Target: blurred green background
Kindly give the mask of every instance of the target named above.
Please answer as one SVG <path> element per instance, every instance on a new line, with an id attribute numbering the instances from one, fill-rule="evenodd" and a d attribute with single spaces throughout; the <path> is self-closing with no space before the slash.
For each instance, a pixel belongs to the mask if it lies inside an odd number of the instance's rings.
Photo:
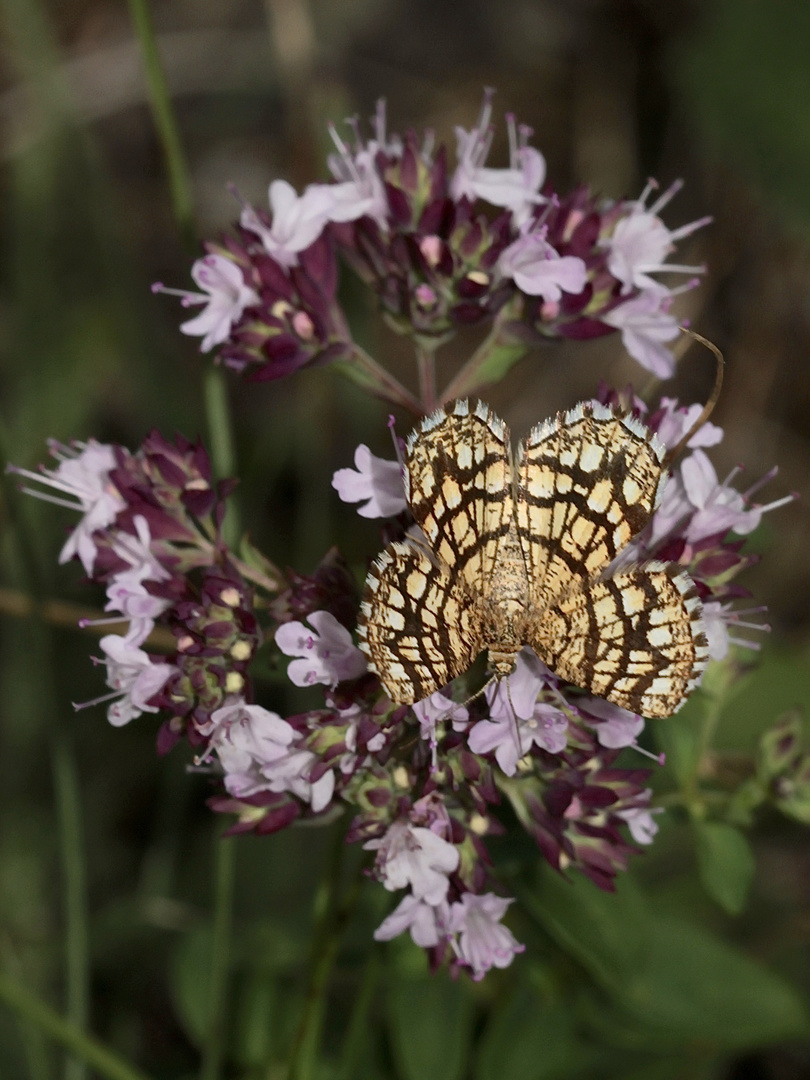
<path id="1" fill-rule="evenodd" d="M 650 175 L 687 184 L 664 214 L 671 228 L 710 212 L 716 221 L 682 247 L 679 261 L 709 264 L 703 286 L 682 299 L 681 313 L 727 354 L 726 384 L 715 417 L 727 436 L 713 455 L 720 477 L 741 461 L 752 481 L 778 462 L 764 501 L 796 489 L 803 498 L 767 519 L 752 541 L 765 558 L 745 579 L 775 625 L 760 668 L 724 710 L 717 743 L 744 752 L 786 707 L 809 703 L 810 512 L 807 495 L 810 395 L 810 5 L 801 0 L 235 0 L 154 0 L 154 22 L 193 182 L 197 235 L 214 236 L 238 213 L 228 182 L 262 206 L 270 179 L 283 176 L 299 186 L 325 177 L 326 121 L 370 113 L 384 95 L 393 130 L 430 127 L 453 144 L 453 124 L 473 125 L 485 84 L 497 87 L 496 109 L 531 125 L 558 191 L 584 180 L 610 197 L 637 195 Z M 510 971 L 476 986 L 426 980 L 420 951 L 402 941 L 378 953 L 369 939 L 390 898 L 369 884 L 347 930 L 325 1012 L 325 1057 L 315 1076 L 433 1080 L 603 1077 L 618 1080 L 802 1080 L 810 1075 L 805 998 L 810 988 L 810 846 L 806 829 L 777 816 L 761 818 L 751 836 L 757 869 L 743 913 L 732 917 L 700 886 L 692 832 L 673 812 L 652 850 L 639 857 L 614 899 L 581 880 L 571 889 L 549 874 L 512 909 L 515 932 L 529 946 Z M 88 660 L 93 639 L 76 631 L 74 605 L 99 606 L 102 595 L 81 584 L 79 567 L 55 568 L 66 516 L 10 492 L 0 502 L 1 749 L 5 781 L 0 799 L 0 966 L 60 1009 L 87 1014 L 93 1031 L 155 1078 L 195 1076 L 206 1035 L 218 822 L 203 805 L 211 787 L 183 749 L 158 762 L 150 717 L 113 731 L 100 709 L 74 714 L 69 703 L 98 695 L 100 680 Z M 116 0 L 0 0 L 4 62 L 0 87 L 2 222 L 0 261 L 0 381 L 3 453 L 24 467 L 45 459 L 45 438 L 94 437 L 136 446 L 150 428 L 206 436 L 202 375 L 209 361 L 177 330 L 181 309 L 148 289 L 155 279 L 185 288 L 190 260 L 175 222 L 128 5 Z M 254 387 L 231 381 L 243 523 L 270 558 L 308 572 L 334 542 L 361 568 L 380 539 L 330 489 L 333 469 L 349 464 L 358 441 L 388 455 L 387 410 L 329 371 L 308 371 L 286 381 Z M 278 1077 L 302 999 L 314 901 L 330 840 L 323 830 L 297 829 L 276 837 L 236 840 L 234 965 L 227 984 L 225 1076 Z M 539 419 L 594 393 L 600 377 L 618 386 L 647 379 L 612 338 L 557 346 L 522 361 L 488 397 L 518 435 Z M 0 1006 L 0 1079 L 65 1075 L 60 1051 Z M 412 386 L 416 372 L 406 344 L 379 327 L 368 299 L 348 282 L 343 293 L 360 341 Z M 704 399 L 714 378 L 705 357 L 692 348 L 668 390 L 687 401 Z M 516 841 L 493 849 L 504 871 L 533 875 L 538 856 Z M 263 702 L 282 713 L 298 706 L 277 682 L 260 688 Z M 441 353 L 439 370 L 448 376 L 472 346 L 466 335 Z M 80 839 L 86 862 L 65 866 L 65 834 Z M 87 903 L 88 946 L 65 930 Z M 506 137 L 501 127 L 491 160 L 502 164 Z M 83 1078 L 74 1061 L 67 1080 Z"/>

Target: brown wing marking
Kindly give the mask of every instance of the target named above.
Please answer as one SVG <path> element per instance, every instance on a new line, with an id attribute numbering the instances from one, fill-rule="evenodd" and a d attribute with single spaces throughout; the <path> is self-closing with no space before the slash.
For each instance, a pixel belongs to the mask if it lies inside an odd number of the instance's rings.
<path id="1" fill-rule="evenodd" d="M 406 454 L 406 496 L 414 516 L 424 533 L 429 547 L 446 566 L 452 580 L 461 579 L 482 598 L 489 595 L 494 570 L 504 537 L 508 534 L 513 515 L 513 478 L 507 429 L 488 407 L 480 403 L 473 407 L 460 400 L 428 417 L 408 439 Z"/>
<path id="2" fill-rule="evenodd" d="M 542 610 L 594 579 L 610 564 L 620 550 L 647 524 L 660 498 L 666 473 L 662 463 L 665 450 L 654 434 L 630 415 L 623 415 L 596 403 L 581 403 L 566 414 L 538 425 L 519 448 L 516 462 L 517 500 L 515 516 L 529 577 L 531 601 Z"/>
<path id="3" fill-rule="evenodd" d="M 530 633 L 530 644 L 546 664 L 562 678 L 631 711 L 649 717 L 666 717 L 677 711 L 700 680 L 708 659 L 708 646 L 700 601 L 689 575 L 673 564 L 650 563 L 621 573 L 573 593 L 538 617 Z"/>
<path id="4" fill-rule="evenodd" d="M 430 559 L 424 551 L 409 542 L 395 542 L 383 551 L 369 573 L 361 606 L 358 626 L 359 646 L 368 657 L 390 698 L 397 703 L 411 703 L 424 699 L 468 669 L 482 648 L 479 603 L 462 582 L 454 581 L 444 566 Z"/>

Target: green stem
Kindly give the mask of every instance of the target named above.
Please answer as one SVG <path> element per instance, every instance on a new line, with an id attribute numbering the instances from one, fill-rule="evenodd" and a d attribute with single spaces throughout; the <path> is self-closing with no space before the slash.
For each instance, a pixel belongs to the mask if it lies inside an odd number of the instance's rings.
<path id="1" fill-rule="evenodd" d="M 206 372 L 204 384 L 205 407 L 208 422 L 211 457 L 214 474 L 219 478 L 231 477 L 235 471 L 235 456 L 227 396 L 227 389 L 223 372 L 220 368 L 210 367 Z"/>
<path id="2" fill-rule="evenodd" d="M 363 973 L 363 977 L 355 999 L 346 1036 L 343 1045 L 337 1080 L 354 1080 L 360 1073 L 363 1051 L 367 1044 L 370 1014 L 382 968 L 382 951 L 376 944 L 371 950 Z"/>
<path id="3" fill-rule="evenodd" d="M 344 901 L 340 903 L 340 894 L 347 823 L 341 822 L 336 832 L 333 849 L 326 873 L 316 895 L 315 904 L 315 929 L 303 1010 L 293 1039 L 288 1062 L 287 1080 L 313 1080 L 316 1070 L 325 1002 L 325 991 L 339 948 L 343 931 L 351 916 L 359 894 L 360 880 L 356 880 Z M 271 1061 L 267 1069 L 267 1080 L 272 1080 L 277 1074 L 277 1064 Z"/>
<path id="4" fill-rule="evenodd" d="M 521 343 L 505 342 L 501 340 L 502 325 L 514 314 L 509 304 L 499 312 L 488 335 L 450 382 L 440 396 L 440 402 L 446 402 L 461 397 L 465 397 L 500 379 L 514 363 L 529 351 L 529 346 Z"/>
<path id="5" fill-rule="evenodd" d="M 63 1018 L 40 999 L 6 974 L 0 972 L 0 1000 L 21 1018 L 28 1021 L 108 1080 L 149 1080 L 148 1076 L 124 1060 L 102 1043 Z"/>
<path id="6" fill-rule="evenodd" d="M 236 465 L 233 432 L 228 404 L 227 389 L 224 372 L 219 368 L 211 366 L 206 371 L 204 381 L 204 397 L 213 472 L 218 479 L 234 476 L 236 472 Z M 236 499 L 231 495 L 228 501 L 228 509 L 223 525 L 224 538 L 230 547 L 234 546 L 240 534 L 239 510 Z"/>
<path id="7" fill-rule="evenodd" d="M 182 238 L 189 251 L 196 252 L 198 245 L 194 223 L 192 185 L 179 134 L 179 130 L 162 63 L 148 0 L 129 0 L 130 11 L 142 54 L 154 122 L 164 153 L 175 220 Z M 204 394 L 214 473 L 221 479 L 235 474 L 234 443 L 227 402 L 227 395 L 223 372 L 210 367 L 205 378 Z M 238 509 L 232 497 L 224 525 L 225 540 L 232 546 L 240 531 Z"/>
<path id="8" fill-rule="evenodd" d="M 352 342 L 352 360 L 338 361 L 333 365 L 343 374 L 362 385 L 365 389 L 386 401 L 407 409 L 418 416 L 423 412 L 421 402 L 357 343 Z"/>
<path id="9" fill-rule="evenodd" d="M 150 8 L 149 0 L 129 0 L 130 12 L 141 50 L 154 122 L 163 150 L 168 175 L 170 192 L 174 215 L 184 242 L 192 252 L 196 248 L 196 238 L 193 220 L 193 198 L 190 177 L 186 164 L 174 111 L 160 55 Z"/>
<path id="10" fill-rule="evenodd" d="M 53 727 L 51 756 L 58 818 L 60 825 L 60 851 L 65 894 L 64 901 L 66 928 L 66 1011 L 71 1022 L 81 1029 L 87 1028 L 89 1012 L 89 985 L 90 973 L 87 918 L 85 861 L 82 840 L 80 785 L 75 757 L 69 736 L 63 726 L 57 722 Z M 85 1064 L 74 1058 L 68 1058 L 65 1069 L 66 1080 L 83 1080 L 86 1075 Z"/>
<path id="11" fill-rule="evenodd" d="M 417 348 L 417 359 L 419 383 L 419 387 L 423 413 L 427 415 L 433 413 L 436 407 L 436 377 L 435 350 L 420 344 Z"/>
<path id="12" fill-rule="evenodd" d="M 78 1030 L 84 1029 L 88 1023 L 90 972 L 86 899 L 86 878 L 81 819 L 81 791 L 71 737 L 60 717 L 51 673 L 54 669 L 52 633 L 42 616 L 42 602 L 45 590 L 41 572 L 35 556 L 36 549 L 24 519 L 17 511 L 16 497 L 9 497 L 10 486 L 5 469 L 7 461 L 5 427 L 0 424 L 0 472 L 8 531 L 12 535 L 19 557 L 20 574 L 25 591 L 33 597 L 32 644 L 37 669 L 41 674 L 39 688 L 42 709 L 48 728 L 57 825 L 57 832 L 63 883 L 63 909 L 65 929 L 65 968 L 66 1010 L 69 1021 Z M 65 1065 L 65 1080 L 84 1080 L 86 1072 L 83 1062 L 69 1057 Z"/>
<path id="13" fill-rule="evenodd" d="M 260 587 L 273 596 L 284 587 L 284 578 L 280 571 L 276 571 L 278 577 L 272 578 L 246 563 L 241 559 L 231 553 L 230 560 L 243 577 Z"/>
<path id="14" fill-rule="evenodd" d="M 208 1036 L 203 1051 L 200 1080 L 219 1080 L 225 1049 L 226 1026 L 225 1021 L 233 910 L 236 846 L 234 838 L 222 836 L 218 827 L 215 842 L 215 901 L 212 956 L 209 989 L 209 1019 Z"/>

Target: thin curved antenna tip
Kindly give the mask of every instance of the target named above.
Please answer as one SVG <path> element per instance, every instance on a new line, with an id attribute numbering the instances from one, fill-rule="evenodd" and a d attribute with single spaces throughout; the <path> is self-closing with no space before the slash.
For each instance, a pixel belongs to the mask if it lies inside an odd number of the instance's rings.
<path id="1" fill-rule="evenodd" d="M 698 343 L 704 346 L 714 355 L 716 362 L 716 370 L 714 387 L 704 407 L 696 421 L 673 448 L 668 451 L 664 460 L 664 465 L 669 466 L 672 462 L 682 451 L 697 432 L 707 421 L 712 413 L 719 398 L 722 387 L 725 362 L 724 356 L 719 348 L 707 338 L 685 326 L 681 325 L 679 329 Z"/>

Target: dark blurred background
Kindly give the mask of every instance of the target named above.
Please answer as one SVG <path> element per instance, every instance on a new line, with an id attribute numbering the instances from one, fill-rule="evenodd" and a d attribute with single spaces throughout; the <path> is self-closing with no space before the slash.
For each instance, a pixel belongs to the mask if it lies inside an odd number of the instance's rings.
<path id="1" fill-rule="evenodd" d="M 193 181 L 198 235 L 213 237 L 238 215 L 228 183 L 261 206 L 270 180 L 284 176 L 299 187 L 326 177 L 327 121 L 369 115 L 384 96 L 392 130 L 431 128 L 454 145 L 453 126 L 475 124 L 485 86 L 495 86 L 499 131 L 489 163 L 505 163 L 504 111 L 531 125 L 557 191 L 583 181 L 610 197 L 639 195 L 648 176 L 687 184 L 662 215 L 673 229 L 709 212 L 715 223 L 680 245 L 677 262 L 708 263 L 703 286 L 681 298 L 679 311 L 727 355 L 726 381 L 715 416 L 727 436 L 713 454 L 719 476 L 744 462 L 743 488 L 778 462 L 780 473 L 758 497 L 765 501 L 797 490 L 801 499 L 768 517 L 752 542 L 765 556 L 744 581 L 771 610 L 770 681 L 762 684 L 746 732 L 773 720 L 779 707 L 810 699 L 806 661 L 810 591 L 808 448 L 810 399 L 810 5 L 800 0 L 263 0 L 155 0 L 152 13 Z M 45 458 L 45 438 L 95 437 L 136 446 L 150 428 L 206 436 L 201 377 L 207 359 L 177 329 L 182 309 L 148 290 L 155 279 L 186 288 L 190 261 L 173 218 L 164 166 L 127 5 L 113 0 L 0 0 L 3 29 L 0 296 L 0 390 L 6 454 L 25 467 Z M 22 612 L 31 582 L 23 555 L 33 555 L 42 596 L 93 606 L 102 599 L 80 584 L 77 566 L 54 570 L 64 524 L 62 512 L 16 501 L 0 506 L 0 547 L 7 570 L 0 593 L 2 754 L 7 776 L 0 828 L 0 960 L 59 1000 L 62 925 L 49 743 L 55 722 L 71 726 L 88 847 L 95 1028 L 160 1076 L 180 1076 L 194 1067 L 194 1022 L 178 988 L 210 903 L 210 815 L 205 809 L 206 779 L 183 774 L 182 753 L 157 763 L 148 716 L 121 732 L 109 729 L 100 710 L 71 716 L 68 703 L 101 692 L 87 658 L 92 639 L 57 624 L 48 643 Z M 329 480 L 361 441 L 388 457 L 387 409 L 329 371 L 307 371 L 289 380 L 257 387 L 232 381 L 243 522 L 269 557 L 307 572 L 336 541 L 361 569 L 379 536 L 336 499 Z M 301 831 L 270 840 L 240 840 L 237 911 L 265 942 L 270 967 L 294 984 L 323 838 Z M 758 956 L 806 984 L 810 928 L 810 857 L 801 827 L 769 820 L 756 836 L 760 872 L 750 915 L 722 926 Z M 647 377 L 612 338 L 559 345 L 524 359 L 487 397 L 518 434 L 548 414 L 594 394 L 599 379 L 644 387 Z M 381 328 L 366 297 L 348 282 L 343 295 L 362 343 L 412 385 L 416 373 L 407 344 Z M 798 1078 L 810 1075 L 807 1051 L 793 1047 L 724 1059 L 712 1076 Z M 688 402 L 705 399 L 714 378 L 709 355 L 692 345 L 666 391 Z M 0 1076 L 21 1077 L 34 1059 L 8 1018 L 0 1015 Z M 440 377 L 448 378 L 474 342 L 465 337 L 440 354 Z M 687 855 L 660 863 L 661 878 L 691 873 Z M 714 925 L 719 915 L 684 885 L 688 903 Z M 290 708 L 281 688 L 266 690 L 269 707 Z"/>

